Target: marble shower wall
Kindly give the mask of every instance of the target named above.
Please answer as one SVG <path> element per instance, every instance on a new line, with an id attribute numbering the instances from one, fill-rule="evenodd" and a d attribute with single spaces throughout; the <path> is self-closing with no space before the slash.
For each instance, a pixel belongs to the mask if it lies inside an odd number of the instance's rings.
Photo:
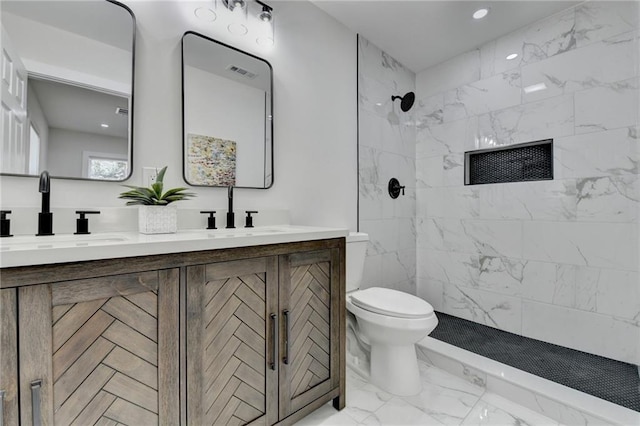
<path id="1" fill-rule="evenodd" d="M 417 133 L 416 158 L 417 190 L 417 293 L 443 312 L 522 335 L 640 365 L 640 286 L 638 278 L 639 136 L 638 108 L 639 16 L 638 2 L 588 2 L 516 31 L 416 75 L 418 105 L 416 109 Z M 464 186 L 464 151 L 539 140 L 548 138 L 554 138 L 554 181 Z M 547 89 L 525 94 L 523 87 L 544 83 Z M 519 55 L 514 61 L 504 59 L 513 52 Z"/>
<path id="2" fill-rule="evenodd" d="M 391 102 L 391 95 L 403 96 L 406 92 L 415 91 L 415 74 L 359 35 L 358 40 L 358 98 L 359 124 L 359 230 L 370 235 L 363 280 L 363 288 L 374 286 L 392 288 L 416 294 L 416 272 L 415 193 L 416 189 L 415 164 L 415 127 L 413 121 L 413 113 L 416 107 L 406 113 L 401 111 L 399 100 Z M 406 186 L 405 195 L 393 200 L 388 194 L 387 185 L 393 176 Z"/>

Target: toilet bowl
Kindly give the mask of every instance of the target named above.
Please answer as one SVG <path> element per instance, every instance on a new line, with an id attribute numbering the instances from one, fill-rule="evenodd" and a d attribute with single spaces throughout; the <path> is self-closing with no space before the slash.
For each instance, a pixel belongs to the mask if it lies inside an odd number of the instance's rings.
<path id="1" fill-rule="evenodd" d="M 392 289 L 375 287 L 359 290 L 368 240 L 368 235 L 361 233 L 351 233 L 347 239 L 347 294 L 346 301 L 347 309 L 357 320 L 353 328 L 357 338 L 370 353 L 370 379 L 373 384 L 390 393 L 401 396 L 407 396 L 419 394 L 422 389 L 418 367 L 415 344 L 431 332 L 439 323 L 431 305 L 418 297 Z"/>

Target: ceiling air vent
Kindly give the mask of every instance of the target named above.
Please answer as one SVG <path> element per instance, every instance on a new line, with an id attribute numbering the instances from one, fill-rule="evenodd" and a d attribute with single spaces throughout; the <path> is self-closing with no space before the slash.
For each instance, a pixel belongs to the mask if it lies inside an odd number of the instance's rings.
<path id="1" fill-rule="evenodd" d="M 234 65 L 229 65 L 226 69 L 230 71 L 240 75 L 244 77 L 244 78 L 253 79 L 258 75 L 254 73 Z"/>
<path id="2" fill-rule="evenodd" d="M 128 116 L 128 108 L 116 107 L 116 112 L 115 110 L 116 115 L 127 116 Z"/>

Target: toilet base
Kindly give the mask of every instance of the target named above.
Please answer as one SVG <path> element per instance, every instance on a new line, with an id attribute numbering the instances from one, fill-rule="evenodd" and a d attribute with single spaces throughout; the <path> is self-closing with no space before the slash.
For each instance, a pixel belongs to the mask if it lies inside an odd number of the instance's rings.
<path id="1" fill-rule="evenodd" d="M 371 382 L 383 390 L 392 394 L 400 396 L 411 396 L 419 394 L 422 389 L 422 385 L 417 360 L 415 344 L 405 345 L 381 345 L 372 343 L 371 348 Z"/>

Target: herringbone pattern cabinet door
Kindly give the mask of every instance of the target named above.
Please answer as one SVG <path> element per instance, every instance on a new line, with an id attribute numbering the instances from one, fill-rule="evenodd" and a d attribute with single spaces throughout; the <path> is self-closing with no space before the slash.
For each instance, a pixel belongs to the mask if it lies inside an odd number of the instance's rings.
<path id="1" fill-rule="evenodd" d="M 286 313 L 281 332 L 285 336 L 282 347 L 284 363 L 280 372 L 280 416 L 284 417 L 294 412 L 338 386 L 338 346 L 339 342 L 338 311 L 339 258 L 337 249 L 317 251 L 280 256 L 280 309 Z"/>
<path id="2" fill-rule="evenodd" d="M 51 376 L 44 379 L 42 392 L 52 391 L 53 416 L 53 425 L 154 425 L 171 422 L 166 416 L 166 392 L 172 389 L 161 388 L 166 382 L 166 372 L 159 372 L 158 367 L 163 360 L 177 368 L 177 355 L 173 360 L 161 359 L 159 341 L 165 331 L 159 314 L 170 316 L 173 324 L 177 324 L 178 278 L 176 270 L 172 282 L 165 282 L 159 287 L 159 272 L 155 272 L 45 286 L 40 293 L 45 294 L 50 286 Z M 175 296 L 172 301 L 166 301 L 165 290 Z M 174 420 L 179 419 L 179 409 L 173 409 Z M 177 401 L 177 392 L 173 396 Z"/>
<path id="3" fill-rule="evenodd" d="M 277 281 L 267 285 L 275 274 L 275 261 L 272 257 L 222 263 L 190 268 L 188 279 L 188 317 L 187 324 L 188 346 L 188 423 L 203 425 L 219 425 L 270 424 L 276 420 L 266 421 L 271 414 L 268 407 L 270 402 L 268 372 L 275 372 L 273 353 L 273 337 L 271 324 L 275 329 L 275 319 L 270 316 L 277 311 L 271 306 L 276 301 Z"/>

